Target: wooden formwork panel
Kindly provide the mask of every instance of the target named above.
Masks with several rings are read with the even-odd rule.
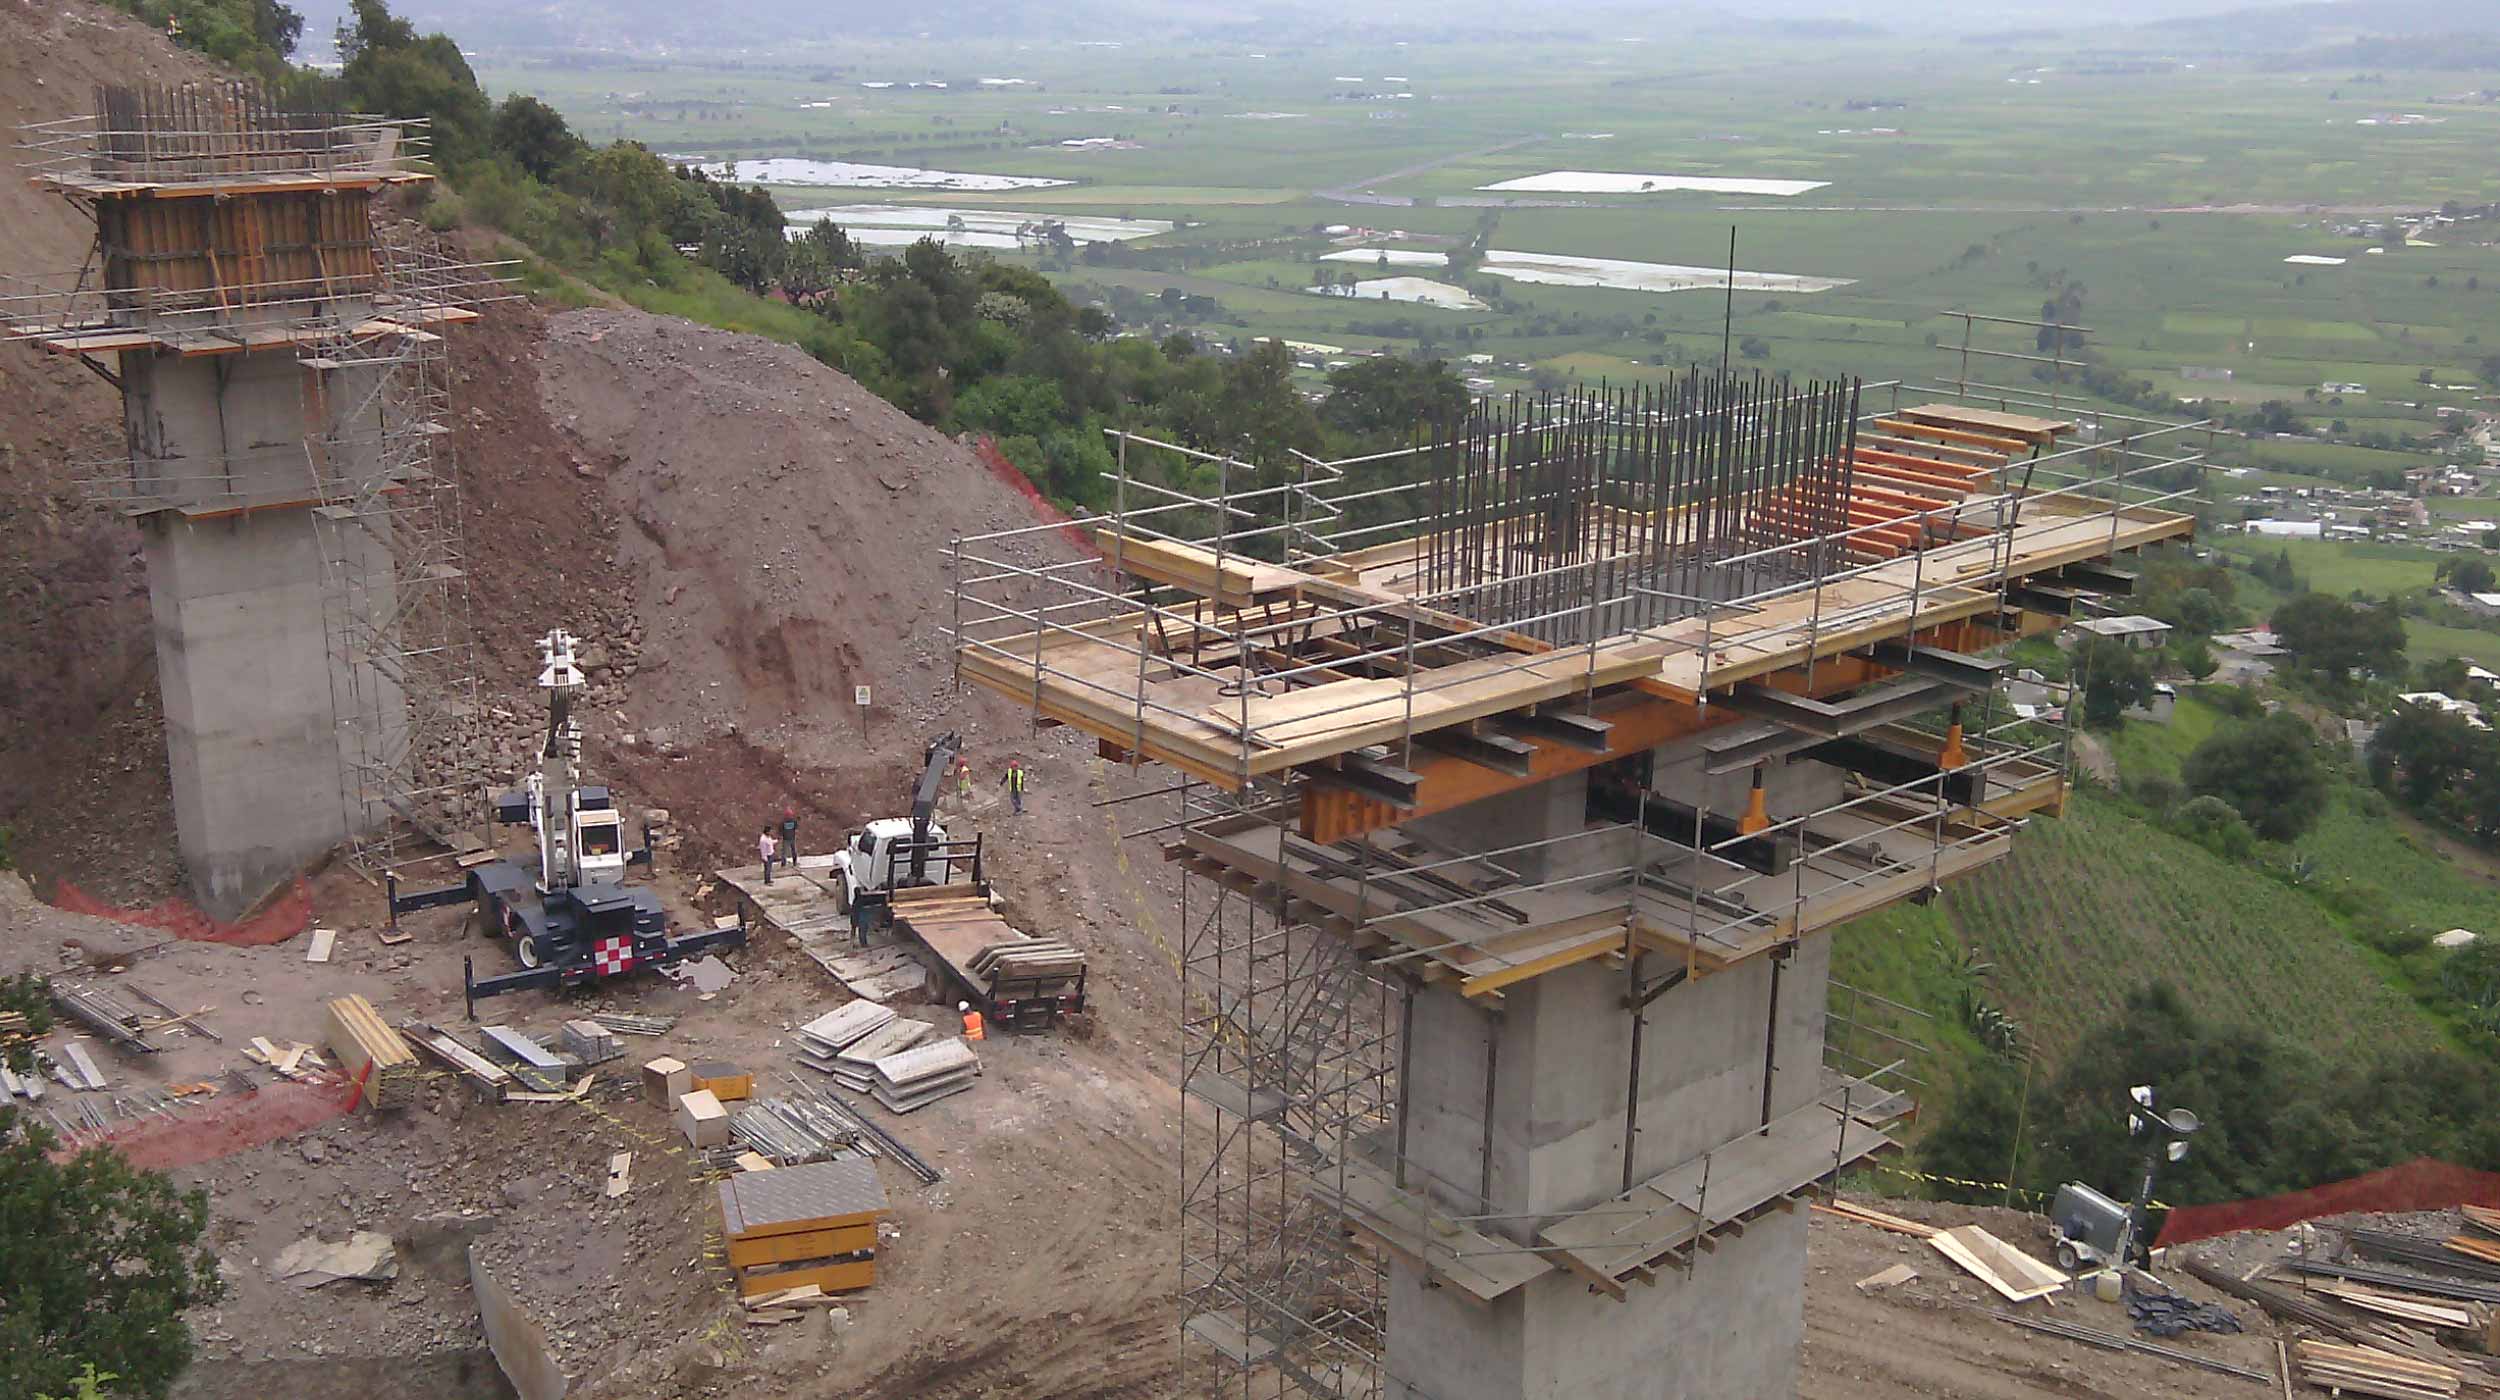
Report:
[[[237,309],[316,294],[365,294],[376,288],[377,268],[367,190],[283,192],[220,200],[113,199],[98,203],[99,240],[104,251],[106,287],[112,291],[172,296],[188,302]]]

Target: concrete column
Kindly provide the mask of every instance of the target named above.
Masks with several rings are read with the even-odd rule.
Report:
[[[152,517],[145,544],[178,837],[194,901],[213,917],[232,918],[316,855],[338,843],[346,834],[318,547],[311,513],[296,508],[193,522],[169,512]]]
[[[133,352],[122,357],[134,486],[146,507],[145,549],[179,842],[194,902],[213,917],[231,918],[351,832],[342,772],[359,753],[389,754],[405,741],[405,705],[394,678],[352,653],[353,628],[334,630],[351,614],[386,621],[395,611],[387,521],[373,514],[321,522],[306,502],[319,495],[306,438],[334,434],[367,438],[329,454],[336,482],[377,472],[378,366],[356,367],[315,380],[291,348],[247,355],[184,357]],[[352,818],[360,827],[388,816],[369,806]]]
[[[1820,1091],[1829,940],[1812,937],[1776,964],[1765,957],[1673,989],[1647,1007],[1636,1064],[1628,971],[1597,960],[1512,985],[1491,1005],[1435,985],[1417,993],[1404,1084],[1408,1184],[1457,1216],[1481,1216],[1484,1233],[1528,1245],[1551,1220],[1611,1201],[1629,1185],[1649,1180],[1809,1103]],[[1430,1283],[1419,1269],[1392,1263],[1387,1361],[1397,1400],[1755,1400],[1795,1394],[1803,1329],[1804,1216],[1770,1215],[1698,1257],[1691,1278],[1669,1269],[1619,1303],[1559,1270],[1486,1306]],[[1578,823],[1576,787],[1571,801],[1537,791],[1499,800],[1499,813],[1452,812],[1440,834],[1472,829],[1487,847],[1552,834],[1566,808]],[[1670,970],[1663,956],[1642,959],[1647,978]]]

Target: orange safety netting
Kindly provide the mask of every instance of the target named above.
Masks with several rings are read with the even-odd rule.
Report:
[[[214,920],[185,900],[175,896],[146,907],[119,907],[89,895],[65,879],[56,883],[51,903],[64,910],[163,931],[179,939],[242,946],[263,946],[283,942],[303,932],[312,921],[312,896],[308,883],[298,878],[286,892],[276,896],[258,910],[229,924]]]
[[[99,1140],[136,1167],[161,1170],[187,1167],[259,1147],[348,1114],[359,1096],[360,1085],[343,1079],[325,1079],[315,1082],[279,1082],[242,1094],[228,1094],[208,1103],[138,1119]]]
[[[1059,523],[1062,527],[1060,533],[1071,543],[1088,554],[1099,556],[1100,550],[1091,537],[1045,497],[1025,473],[1006,457],[991,438],[984,436],[975,443],[975,454],[993,474],[1031,502],[1037,513],[1046,521]]]
[[[2466,1204],[2500,1207],[2500,1174],[2477,1171],[2425,1158],[2302,1191],[2249,1200],[2172,1208],[2156,1243],[2163,1247],[2245,1230],[2282,1229],[2305,1220],[2347,1213],[2395,1213],[2444,1209]]]

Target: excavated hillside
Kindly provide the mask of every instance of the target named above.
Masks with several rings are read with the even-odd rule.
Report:
[[[77,480],[91,473],[80,467],[124,452],[118,393],[88,369],[25,345],[0,343],[0,827],[9,833],[2,847],[45,882],[67,872],[102,892],[132,896],[164,892],[174,881],[172,829],[144,581],[133,528],[87,502]],[[0,6],[0,141],[14,145],[20,125],[88,114],[98,83],[212,77],[213,68],[137,21],[81,0],[11,0]],[[0,248],[12,278],[74,278],[91,249],[93,227],[74,205],[31,185],[12,168],[0,182]]]
[[[1034,524],[1029,504],[957,445],[791,348],[621,309],[557,314],[511,301],[454,338],[455,454],[468,507],[468,539],[490,738],[475,775],[490,785],[514,781],[536,712],[534,638],[561,624],[590,639],[604,722],[590,725],[593,757],[635,798],[670,809],[701,855],[742,848],[735,835],[794,804],[819,833],[890,806],[931,728],[957,728],[939,634],[949,535]],[[172,892],[178,881],[144,580],[132,526],[87,502],[78,482],[124,451],[118,393],[82,364],[0,344],[0,829],[39,890],[65,877],[95,892],[132,899]],[[85,114],[100,82],[213,77],[214,69],[141,24],[79,0],[13,0],[0,7],[0,128]],[[13,178],[0,183],[0,238],[13,276],[74,275],[88,254],[92,228],[70,203]],[[863,683],[876,702],[864,716],[850,702]]]

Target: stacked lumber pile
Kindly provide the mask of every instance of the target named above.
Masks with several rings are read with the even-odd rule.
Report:
[[[2410,1294],[2368,1288],[2348,1283],[2321,1283],[2312,1286],[2312,1290],[2363,1311],[2377,1314],[2411,1326],[2463,1330],[2479,1330],[2475,1310],[2462,1303],[2452,1303]]]
[[[327,1042],[347,1078],[364,1083],[364,1102],[377,1107],[408,1102],[424,1073],[415,1052],[404,1038],[380,1016],[368,999],[353,994],[327,1002]]]
[[[2368,1347],[2348,1346],[2304,1339],[2294,1344],[2294,1353],[2302,1378],[2332,1392],[2387,1397],[2391,1400],[2431,1400],[2458,1395],[2462,1387],[2462,1374],[2453,1368]]]
[[[952,1094],[969,1089],[979,1072],[978,1057],[960,1037],[954,1037],[882,1057],[872,1063],[873,1075],[868,1091],[888,1110],[899,1114],[911,1112]]]
[[[824,1293],[844,1292],[873,1284],[879,1221],[888,1213],[888,1202],[872,1161],[864,1157],[734,1173],[718,1184],[724,1240],[737,1289],[743,1299],[765,1298],[812,1286]]]

